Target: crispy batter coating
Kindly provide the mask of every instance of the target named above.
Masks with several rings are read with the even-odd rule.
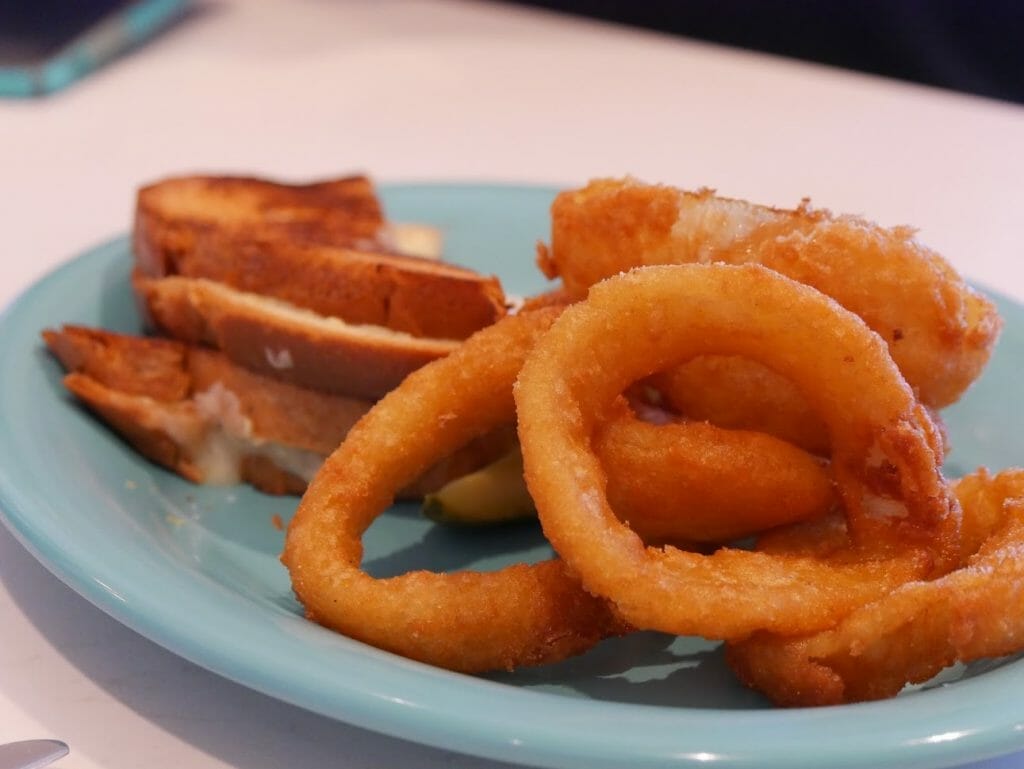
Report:
[[[746,359],[719,355],[704,355],[682,363],[668,371],[658,373],[647,379],[645,389],[649,400],[691,420],[707,421],[719,427],[767,433],[822,457],[828,453],[828,436],[824,426],[811,409],[797,388],[789,381],[770,369]],[[567,306],[579,298],[561,285],[549,291],[527,298],[522,306],[524,310],[552,306]]]
[[[801,393],[789,380],[770,369],[747,359],[731,356],[703,355],[653,376],[648,381],[668,408],[693,420],[708,421],[720,427],[767,433],[820,456],[827,456],[829,447],[827,430]]]
[[[827,628],[858,606],[881,596],[910,577],[945,568],[959,556],[959,507],[939,473],[943,442],[925,410],[916,401],[881,341],[861,320],[819,292],[757,265],[672,265],[637,269],[592,286],[587,299],[567,309],[529,355],[515,387],[526,479],[548,539],[593,593],[610,598],[622,616],[638,628],[735,640],[763,628],[793,633]],[[590,445],[590,436],[618,395],[633,382],[701,354],[741,355],[771,366],[799,386],[830,431],[833,468],[859,553],[829,560],[771,555],[723,548],[711,556],[645,546],[638,535],[617,519],[606,497],[606,474]],[[886,543],[901,542],[896,553]]]
[[[552,309],[510,317],[481,332],[450,355],[412,374],[358,423],[313,480],[288,529],[282,560],[291,574],[294,590],[311,619],[359,640],[414,659],[458,671],[477,672],[553,662],[584,651],[604,637],[624,632],[626,627],[603,600],[589,595],[559,559],[534,565],[517,565],[486,573],[468,571],[448,574],[418,571],[386,579],[375,579],[360,569],[363,532],[391,502],[395,492],[432,463],[477,436],[515,419],[512,385],[527,352],[560,311]]]
[[[826,293],[860,317],[886,341],[897,364],[924,404],[937,409],[956,401],[985,366],[1001,325],[993,304],[970,288],[941,256],[919,243],[910,227],[883,228],[859,218],[810,209],[806,204],[795,210],[781,210],[716,196],[709,189],[694,193],[627,180],[597,180],[582,189],[559,194],[552,207],[552,236],[550,248],[539,248],[539,264],[549,277],[561,276],[567,292],[579,298],[597,281],[639,265],[690,263],[761,264]]]
[[[654,424],[638,420],[622,400],[615,403],[614,411],[595,431],[594,448],[608,477],[607,494],[613,510],[647,543],[730,542],[769,528],[824,515],[838,502],[826,463],[790,444],[763,433],[725,429],[701,422]]]
[[[765,693],[777,704],[789,706],[819,705],[885,698],[896,694],[908,683],[925,682],[950,664],[1009,654],[1024,648],[1024,474],[1024,470],[1015,469],[992,476],[983,470],[959,480],[954,487],[964,509],[964,540],[966,556],[961,567],[932,581],[912,581],[850,614],[834,628],[808,636],[792,638],[765,633],[729,647],[727,657],[732,668],[744,683]],[[773,547],[782,548],[787,535],[783,532],[774,536]],[[796,527],[795,544],[802,550],[805,533]],[[833,541],[843,538],[841,527],[833,530]]]

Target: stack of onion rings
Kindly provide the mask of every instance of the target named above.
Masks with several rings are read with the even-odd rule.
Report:
[[[891,696],[907,683],[926,680],[950,663],[1024,649],[1024,470],[968,476],[950,487],[939,472],[946,447],[940,424],[930,409],[957,395],[980,370],[999,325],[988,306],[902,232],[859,229],[861,222],[807,211],[766,211],[764,232],[723,243],[700,242],[712,228],[698,225],[687,248],[698,255],[710,248],[742,263],[741,250],[771,264],[673,264],[638,268],[592,285],[585,300],[570,304],[586,281],[530,302],[525,310],[475,335],[451,355],[416,372],[365,416],[316,476],[289,528],[283,560],[309,618],[360,640],[423,662],[469,673],[549,663],[584,651],[605,637],[643,628],[727,640],[729,662],[741,680],[783,705],[824,704]],[[557,560],[488,572],[415,572],[378,580],[361,571],[361,536],[405,480],[482,433],[516,422],[528,487]],[[917,265],[908,293],[921,305],[904,309],[908,328],[882,338],[871,298],[859,304],[853,288],[836,300],[775,270],[793,256],[801,278],[815,274],[823,246],[804,243],[814,231],[830,249],[857,242],[860,261],[871,264],[889,247],[900,265]],[[639,261],[690,261],[661,220],[679,216],[678,192],[674,210],[658,192],[663,217],[626,207],[624,231],[640,238]],[[938,295],[968,330],[939,344],[913,329]],[[764,414],[732,399],[753,387],[768,391],[777,413]],[[638,392],[677,413],[650,425]],[[952,358],[912,386],[923,361],[938,354]],[[760,533],[753,550],[721,544]],[[693,393],[712,380],[724,383],[714,396]],[[736,480],[746,472],[753,481],[741,489]],[[841,259],[835,269],[855,269]]]
[[[937,468],[943,452],[937,430],[900,375],[879,338],[856,317],[820,293],[758,266],[678,266],[641,268],[593,286],[586,301],[569,307],[538,343],[517,380],[516,398],[525,475],[547,537],[592,593],[607,597],[626,620],[640,628],[729,639],[768,629],[802,632],[828,627],[856,607],[887,592],[921,566],[906,554],[879,557],[873,548],[896,538],[926,551],[940,570],[959,554],[959,510]],[[851,527],[864,556],[853,561],[826,561],[722,549],[710,557],[669,548],[646,548],[640,538],[618,519],[607,501],[605,473],[590,446],[590,435],[619,394],[633,382],[695,356],[710,353],[744,356],[771,366],[800,386],[828,427],[833,448],[832,465]]]
[[[452,669],[473,672],[542,664],[584,651],[605,636],[624,632],[627,627],[604,602],[589,595],[559,560],[487,573],[438,574],[420,571],[380,581],[360,570],[362,534],[393,499],[394,492],[424,467],[492,429],[515,420],[511,387],[528,352],[562,309],[552,308],[510,317],[475,335],[456,351],[412,374],[394,391],[384,398],[355,426],[313,479],[289,527],[282,561],[290,571],[295,592],[311,619],[352,637],[411,658]],[[802,461],[811,475],[807,478],[796,472],[763,490],[759,519],[757,509],[729,525],[706,520],[651,523],[658,536],[674,541],[709,539],[708,526],[718,526],[714,534],[745,535],[766,522],[775,526],[826,511],[832,502],[828,477],[817,463],[794,448],[778,445],[767,461]],[[644,446],[651,452],[649,427],[620,413],[608,429],[634,448],[617,447],[618,456],[637,459]],[[669,490],[664,496],[686,496],[685,479],[666,469],[649,488]],[[767,508],[768,493],[798,501],[795,507]],[[702,426],[676,424],[681,436]],[[706,479],[695,473],[691,483],[706,485]],[[633,480],[621,484],[625,494]],[[765,443],[781,443],[764,435]]]
[[[548,310],[508,318],[480,332],[447,357],[411,374],[399,388],[380,401],[354,428],[313,479],[288,529],[282,561],[290,571],[294,590],[311,619],[354,638],[414,659],[454,670],[473,672],[549,663],[583,651],[606,636],[623,632],[625,627],[604,602],[583,590],[561,561],[513,566],[494,572],[464,572],[449,574],[418,571],[387,579],[375,579],[360,569],[362,554],[361,535],[392,501],[396,491],[437,460],[479,435],[515,419],[511,388],[525,355],[559,312]]]

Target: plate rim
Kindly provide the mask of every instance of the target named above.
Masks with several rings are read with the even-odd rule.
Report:
[[[85,553],[33,512],[32,491],[18,485],[17,458],[5,430],[0,435],[0,519],[26,549],[62,581],[118,621],[160,645],[206,669],[281,700],[357,726],[415,742],[487,758],[550,767],[689,766],[714,760],[718,765],[737,767],[808,767],[825,765],[929,767],[989,757],[1024,747],[1021,723],[1012,716],[1012,684],[1024,684],[1024,662],[1010,662],[998,671],[911,696],[922,712],[907,721],[907,698],[815,709],[749,710],[704,709],[576,699],[444,671],[368,647],[311,625],[306,637],[328,645],[344,661],[359,663],[377,684],[354,683],[324,692],[323,679],[302,659],[267,670],[265,654],[243,655],[219,633],[183,629],[173,611],[124,584],[110,585],[110,574],[96,554]],[[11,358],[14,348],[39,339],[31,310],[34,301],[128,249],[128,236],[120,235],[80,253],[46,273],[0,311],[0,363]],[[379,185],[381,195],[495,191],[505,194],[555,194],[554,186],[434,181]],[[806,724],[797,734],[830,733],[832,745],[816,744],[812,757],[792,731],[792,722]],[[865,745],[862,729],[841,728],[850,719],[872,721],[871,744]],[[0,409],[11,396],[0,392]],[[620,735],[629,731],[625,748]],[[970,701],[973,711],[960,707]],[[240,619],[229,612],[232,624]]]

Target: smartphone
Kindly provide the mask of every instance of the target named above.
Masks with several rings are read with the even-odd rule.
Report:
[[[185,14],[187,0],[45,0],[22,2],[18,0],[0,0],[0,97],[30,97],[61,90],[121,54],[142,43]]]

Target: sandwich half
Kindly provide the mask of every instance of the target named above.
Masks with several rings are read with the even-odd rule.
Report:
[[[372,399],[380,398],[414,369],[450,351],[459,342],[507,313],[506,299],[498,279],[458,266],[398,251],[395,229],[385,221],[371,184],[363,176],[308,185],[290,185],[239,177],[182,177],[144,187],[138,194],[133,239],[135,262],[133,285],[145,316],[156,330],[187,342],[217,346],[235,362],[281,380],[334,393]]]
[[[370,401],[318,392],[262,376],[238,365],[218,351],[167,339],[130,336],[75,325],[42,332],[46,344],[67,371],[64,386],[142,455],[195,483],[221,485],[244,481],[269,494],[301,494],[328,454],[340,444],[349,430],[372,405]],[[509,429],[485,436],[432,467],[398,496],[415,499],[498,458],[514,444],[514,435]]]

